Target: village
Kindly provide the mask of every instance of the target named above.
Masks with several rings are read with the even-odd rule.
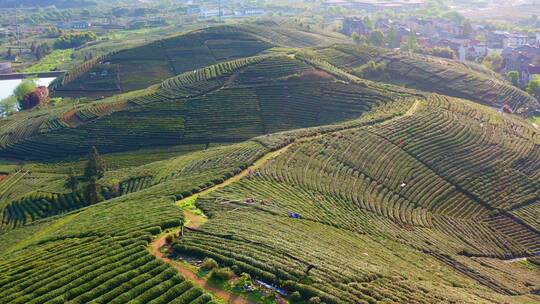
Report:
[[[516,32],[499,30],[492,26],[472,23],[467,20],[454,20],[436,17],[430,18],[424,18],[412,16],[406,18],[402,21],[383,17],[373,20],[368,17],[343,17],[341,31],[344,35],[369,38],[375,32],[384,34],[385,39],[384,46],[390,48],[403,48],[409,41],[413,40],[417,52],[422,53],[432,49],[449,49],[453,52],[445,52],[445,55],[464,62],[469,61],[483,63],[486,59],[499,62],[493,69],[505,76],[512,71],[518,72],[519,78],[516,85],[523,87],[536,75],[540,75],[540,30],[536,32]]]

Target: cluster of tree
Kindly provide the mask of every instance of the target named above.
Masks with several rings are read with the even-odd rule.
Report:
[[[455,59],[456,55],[455,51],[448,47],[442,48],[444,47],[437,47],[433,48],[420,48],[415,52],[428,55],[433,56],[450,59]]]
[[[19,108],[22,110],[28,110],[40,105],[47,105],[49,101],[49,91],[47,87],[43,86],[39,86],[29,93],[23,96],[22,101],[19,102]]]
[[[51,53],[52,51],[51,47],[46,43],[38,44],[37,44],[34,42],[33,42],[30,48],[31,52],[36,58],[38,60],[42,59],[45,56]]]
[[[483,59],[482,64],[486,67],[496,72],[500,72],[502,68],[503,62],[503,58],[498,54],[493,53],[488,55]]]
[[[398,41],[395,30],[390,30],[386,36],[384,34],[381,30],[377,29],[370,32],[368,36],[360,36],[356,33],[353,33],[351,37],[355,43],[362,45],[365,44],[369,44],[378,47],[386,47],[393,48],[399,46],[402,50],[409,51],[416,51],[418,48],[418,44],[416,36],[414,33],[412,33],[401,41]]]
[[[76,176],[73,169],[71,169],[65,182],[65,187],[70,189],[74,194],[82,189],[83,194],[85,198],[90,204],[94,204],[103,201],[102,188],[100,184],[99,186],[98,180],[104,176],[106,170],[106,166],[104,161],[99,154],[97,148],[93,146],[88,156],[88,159],[84,169],[84,176]]]
[[[62,31],[56,27],[54,26],[49,26],[46,30],[45,28],[45,33],[46,37],[51,38],[57,38],[61,36],[62,35]]]
[[[8,116],[20,110],[28,110],[39,105],[46,105],[49,101],[49,90],[45,87],[38,87],[34,79],[24,79],[15,89],[13,95],[1,100],[0,101],[0,117]]]
[[[95,33],[89,31],[85,32],[75,32],[63,33],[54,43],[54,49],[65,49],[77,47],[89,42],[97,40],[97,37]]]
[[[540,28],[540,18],[535,14],[533,14],[530,18],[523,21],[521,23],[526,26],[530,26],[536,28]]]
[[[371,60],[365,64],[361,67],[359,68],[358,73],[360,75],[365,78],[374,79],[379,79],[383,77],[385,73],[386,68],[386,64],[383,62],[378,63],[372,60]]]
[[[23,108],[25,101],[25,97],[27,96],[36,90],[37,86],[36,82],[32,79],[26,79],[19,84],[15,89],[13,95],[6,98],[0,101],[0,111],[3,116],[7,116],[12,114]]]
[[[509,71],[507,74],[507,78],[515,87],[519,86],[519,73],[516,71]]]
[[[51,7],[53,6],[57,8],[79,8],[85,6],[95,6],[97,2],[90,0],[4,0],[0,2],[0,7],[5,8],[31,7]]]
[[[154,14],[159,12],[157,9],[153,8],[138,8],[130,9],[126,7],[115,7],[111,9],[111,14],[116,17],[129,17],[127,16],[136,17],[143,17],[149,14]]]
[[[529,82],[526,89],[528,93],[534,96],[538,99],[540,99],[540,76],[534,76]]]

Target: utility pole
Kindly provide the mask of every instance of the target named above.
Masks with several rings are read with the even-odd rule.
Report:
[[[20,30],[18,20],[17,12],[17,8],[15,6],[15,30],[16,40],[17,46],[19,50],[19,55],[20,55],[22,51],[21,52],[20,37]]]
[[[218,0],[218,14],[219,18],[218,16],[219,19],[218,19],[221,24],[222,20],[221,5],[221,0]]]

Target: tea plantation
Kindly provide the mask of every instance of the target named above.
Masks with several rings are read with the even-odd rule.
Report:
[[[92,59],[56,80],[51,86],[57,96],[87,96],[92,97],[109,96],[123,92],[142,89],[176,75],[213,64],[233,59],[252,56],[274,47],[305,47],[342,42],[346,41],[345,37],[335,34],[302,31],[301,29],[282,26],[272,23],[253,22],[244,24],[220,26],[213,27],[153,42],[149,44],[120,51]]]
[[[361,47],[350,45],[332,45],[334,46],[316,48],[315,51],[321,58],[358,76],[428,91],[432,91],[442,94],[471,100],[486,105],[499,108],[506,104],[515,112],[522,113],[531,113],[538,108],[538,102],[534,98],[503,80],[493,72],[481,66],[470,63],[464,63],[447,59],[367,47]],[[384,70],[374,73],[366,72],[364,68],[370,61],[380,64]]]
[[[540,130],[525,117],[537,106],[534,99],[478,65],[343,44],[342,36],[263,22],[248,22],[207,28],[90,60],[51,85],[57,95],[110,96],[101,100],[69,102],[39,107],[0,119],[0,303],[208,303],[375,304],[406,303],[523,304],[540,302]],[[385,68],[377,75],[368,69],[374,65]],[[499,110],[505,103],[513,112]]]

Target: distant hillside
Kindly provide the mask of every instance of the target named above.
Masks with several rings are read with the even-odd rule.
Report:
[[[22,159],[26,158],[39,159],[86,153],[92,145],[104,152],[124,151],[143,147],[241,141],[260,135],[286,130],[327,124],[356,118],[375,107],[388,102],[414,97],[413,93],[394,87],[376,84],[361,80],[322,63],[290,55],[273,55],[252,57],[222,63],[194,71],[187,72],[148,89],[110,98],[89,104],[23,112],[0,121],[0,156]]]
[[[431,92],[435,92],[451,96],[463,98],[494,107],[499,108],[506,103],[517,113],[532,113],[538,106],[538,102],[532,97],[523,91],[502,80],[492,72],[480,66],[441,58],[368,47],[361,47],[350,45],[335,45],[316,49],[318,55],[329,62],[346,70],[355,75],[379,81],[383,81]],[[384,71],[376,73],[371,73],[365,69],[365,65],[371,61],[384,65]]]
[[[105,2],[102,0],[2,0],[0,3],[0,7],[8,8],[31,7],[41,7],[54,6],[60,9],[67,8],[73,8],[90,6],[94,6],[101,2]]]
[[[113,53],[103,57],[95,58],[76,68],[63,77],[56,80],[51,86],[57,96],[108,96],[124,92],[142,89],[184,72],[207,66],[216,63],[255,55],[273,47],[306,47],[322,45],[345,41],[343,36],[335,34],[326,34],[318,32],[307,32],[291,27],[282,27],[270,21],[237,25],[216,26],[153,42],[149,44]]]

